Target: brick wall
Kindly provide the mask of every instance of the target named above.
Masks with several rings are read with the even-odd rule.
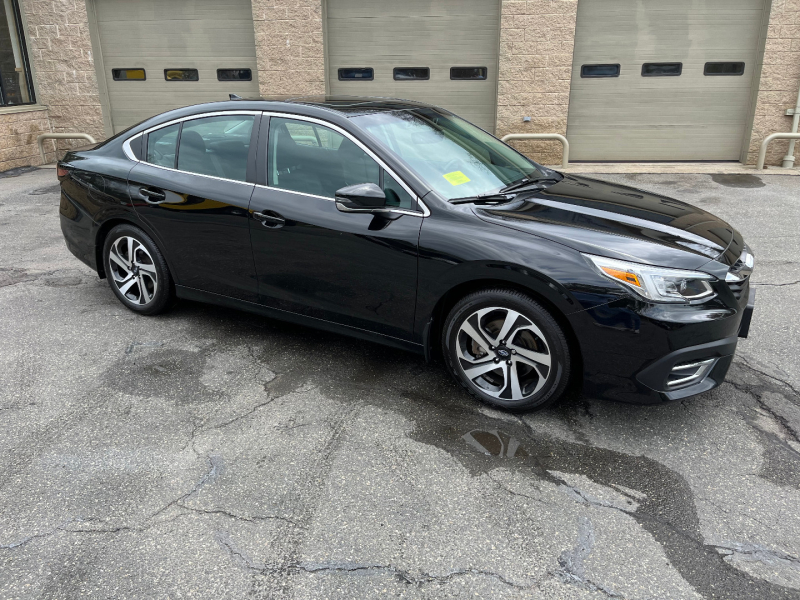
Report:
[[[290,94],[288,95],[325,94],[325,79],[322,10],[321,0],[252,0],[259,84],[261,96]]]
[[[502,0],[501,17],[497,133],[498,137],[511,133],[553,133],[566,134],[573,50],[578,0]],[[561,164],[561,145],[557,142],[532,142],[513,142],[514,146],[538,162],[546,164]],[[531,122],[523,122],[523,116],[531,116]]]
[[[27,45],[29,57],[32,63],[38,104],[47,106],[49,110],[0,114],[0,130],[4,135],[0,136],[0,170],[29,165],[39,165],[40,159],[35,143],[36,135],[43,132],[86,132],[99,140],[104,138],[103,121],[89,33],[85,0],[19,0],[27,26]],[[85,141],[58,141],[60,150],[85,144]],[[52,150],[54,142],[47,142],[46,147]]]
[[[762,71],[750,145],[748,152],[748,164],[756,163],[760,143],[767,135],[777,132],[787,132],[791,130],[792,117],[784,115],[787,108],[795,108],[800,80],[800,0],[773,0]],[[767,164],[780,165],[788,147],[788,141],[773,141],[768,148]],[[800,143],[794,155],[800,154]],[[794,165],[800,167],[800,159]]]

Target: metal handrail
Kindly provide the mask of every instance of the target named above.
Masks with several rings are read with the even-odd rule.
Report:
[[[541,134],[532,133],[530,134],[509,134],[502,137],[501,141],[506,142],[512,140],[556,140],[561,142],[563,148],[562,159],[562,167],[567,169],[569,162],[569,143],[566,137],[562,135],[553,133]]]
[[[767,147],[772,140],[779,139],[792,139],[796,140],[800,139],[800,133],[784,133],[781,132],[768,135],[762,142],[760,147],[756,170],[763,170],[766,157]]]
[[[41,157],[42,165],[46,164],[46,158],[43,146],[43,141],[47,139],[85,139],[94,145],[96,141],[91,135],[84,133],[45,133],[37,136],[37,142]]]

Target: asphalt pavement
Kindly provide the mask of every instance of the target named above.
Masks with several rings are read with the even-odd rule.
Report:
[[[439,366],[397,350],[226,309],[183,301],[163,317],[138,317],[123,307],[99,277],[66,250],[58,222],[59,191],[52,168],[0,173],[0,598],[230,598],[363,599],[380,598],[749,599],[800,598],[800,178],[780,175],[593,175],[674,196],[716,213],[739,229],[756,254],[757,303],[749,339],[742,341],[725,384],[709,393],[665,406],[635,406],[575,397],[545,411],[519,417],[477,405]]]

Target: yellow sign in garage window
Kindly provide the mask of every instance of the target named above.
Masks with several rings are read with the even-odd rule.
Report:
[[[455,171],[443,175],[444,178],[454,186],[460,185],[471,181],[463,172],[459,171]]]
[[[112,69],[112,76],[114,81],[139,80],[145,80],[146,76],[145,69],[138,68],[127,69],[123,68]]]

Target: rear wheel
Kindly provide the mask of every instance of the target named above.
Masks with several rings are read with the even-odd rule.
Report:
[[[152,315],[162,312],[169,307],[172,297],[172,282],[168,268],[161,253],[151,238],[142,230],[132,225],[125,224],[114,227],[105,239],[103,254],[106,275],[113,292],[126,307],[139,314]]]
[[[445,361],[451,373],[472,395],[485,403],[516,411],[540,409],[553,403],[562,395],[569,381],[570,363],[569,350],[565,335],[553,317],[540,305],[529,297],[516,291],[497,289],[477,292],[467,296],[457,303],[450,312],[445,323],[442,342]]]

